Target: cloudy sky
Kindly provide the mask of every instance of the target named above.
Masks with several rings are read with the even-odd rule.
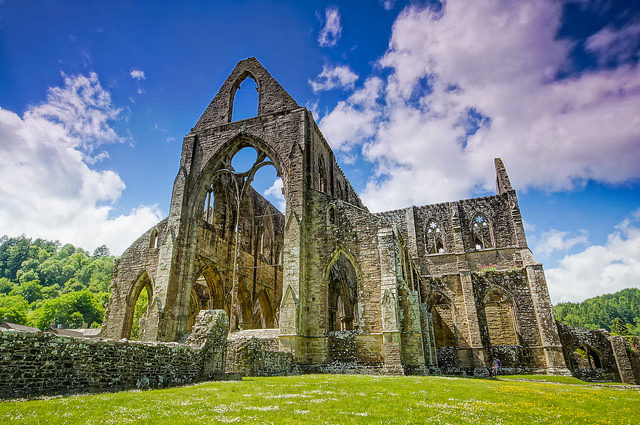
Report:
[[[494,189],[493,157],[502,157],[519,196],[530,245],[537,259],[545,264],[552,301],[576,301],[628,287],[640,287],[640,12],[638,2],[607,1],[495,0],[433,2],[415,1],[323,2],[236,1],[220,2],[85,2],[0,0],[0,234],[42,237],[73,243],[90,250],[105,243],[118,255],[139,235],[167,214],[183,136],[193,126],[237,61],[255,55],[300,104],[310,108],[352,183],[372,212],[492,194]],[[278,204],[278,183],[273,173],[256,182],[256,188]],[[238,101],[251,105],[251,90],[241,90]]]

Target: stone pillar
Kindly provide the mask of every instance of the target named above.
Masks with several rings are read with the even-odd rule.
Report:
[[[611,336],[610,341],[618,370],[619,375],[623,384],[638,385],[632,367],[625,341],[621,336]]]
[[[485,351],[482,342],[475,300],[471,275],[469,270],[461,269],[459,273],[461,284],[465,313],[468,330],[469,343],[471,351],[472,361],[472,365],[475,369],[474,373],[480,375],[485,375],[487,363],[485,357]]]
[[[546,363],[547,373],[556,375],[561,374],[566,375],[570,375],[569,369],[567,369],[552,307],[542,266],[543,265],[537,264],[526,266],[527,278],[528,283],[535,315],[537,322],[540,338],[545,357]]]
[[[400,321],[398,315],[397,273],[398,259],[397,245],[394,239],[395,237],[392,228],[383,228],[378,231],[378,242],[380,258],[381,284],[382,316],[382,330],[383,336],[382,349],[382,353],[385,369],[390,373],[403,374],[401,352],[401,336]]]

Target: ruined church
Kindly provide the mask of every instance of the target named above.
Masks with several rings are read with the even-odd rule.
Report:
[[[288,353],[302,372],[411,373],[453,373],[484,374],[496,356],[505,368],[522,373],[569,374],[569,357],[575,348],[561,342],[561,329],[555,321],[542,265],[536,261],[527,243],[518,201],[502,160],[495,159],[496,195],[375,213],[367,209],[340,168],[333,153],[309,110],[299,105],[254,57],[239,62],[191,131],[184,137],[179,168],[174,181],[169,216],[134,241],[117,262],[102,337],[116,339],[131,338],[136,303],[142,292],[148,299],[148,308],[139,320],[139,336],[144,341],[184,341],[192,332],[201,311],[224,310],[229,320],[227,367],[233,369],[235,342],[249,337],[266,350]],[[250,186],[255,176],[264,167],[274,167],[282,182],[286,208],[283,213]],[[254,79],[258,93],[257,117],[232,122],[234,95],[246,78]],[[231,162],[237,152],[248,147],[256,151],[256,162],[247,170],[235,170]],[[564,339],[571,340],[570,329]]]

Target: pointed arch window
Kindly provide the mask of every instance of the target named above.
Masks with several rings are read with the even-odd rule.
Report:
[[[479,214],[474,217],[472,224],[473,246],[475,250],[480,250],[494,247],[493,240],[492,231],[492,227],[490,221],[483,215]]]
[[[428,254],[436,254],[445,252],[444,243],[444,234],[440,225],[437,221],[431,220],[428,224],[426,228],[426,246]]]
[[[324,162],[323,160],[320,156],[318,159],[318,190],[322,192],[326,192],[327,186],[326,181],[326,172]]]

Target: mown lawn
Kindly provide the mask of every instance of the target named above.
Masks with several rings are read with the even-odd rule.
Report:
[[[507,378],[503,380],[441,377],[397,377],[318,375],[305,375],[294,377],[247,378],[237,382],[214,382],[173,389],[62,397],[43,400],[0,402],[0,424],[168,424],[172,425],[221,423],[284,424],[310,423],[319,424],[403,424],[407,423],[448,424],[470,423],[479,424],[640,424],[640,391],[561,382],[520,382]]]

